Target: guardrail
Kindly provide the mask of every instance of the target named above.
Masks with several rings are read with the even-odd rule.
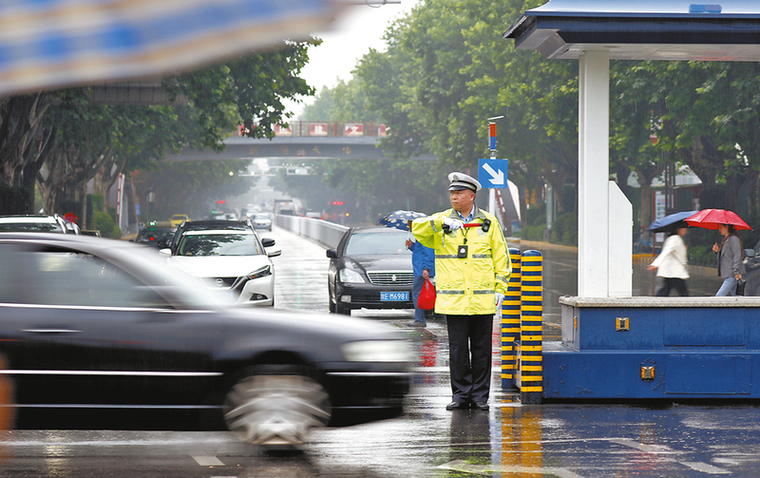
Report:
[[[345,226],[318,219],[297,216],[281,215],[275,215],[274,223],[279,227],[290,231],[301,236],[306,237],[319,243],[328,248],[336,248],[343,234],[350,228]]]

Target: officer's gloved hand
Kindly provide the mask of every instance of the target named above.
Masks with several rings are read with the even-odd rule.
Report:
[[[443,222],[450,232],[459,229],[463,228],[463,224],[464,224],[461,220],[449,218],[445,218]]]
[[[505,295],[500,293],[495,293],[495,304],[497,309],[500,309],[502,305],[504,298],[505,300]]]

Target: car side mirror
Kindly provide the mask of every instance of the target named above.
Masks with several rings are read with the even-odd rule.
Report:
[[[262,245],[265,247],[271,247],[275,245],[275,240],[271,238],[262,238]]]
[[[170,257],[171,255],[171,249],[167,248],[165,248],[159,250],[159,254],[165,256]]]
[[[277,250],[267,252],[268,257],[275,257],[280,256],[282,252],[281,249],[277,249]]]
[[[328,249],[326,252],[326,256],[329,258],[338,258],[338,254],[336,249]]]

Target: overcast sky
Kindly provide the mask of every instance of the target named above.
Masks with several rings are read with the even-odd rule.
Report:
[[[390,4],[377,7],[370,7],[365,5],[351,7],[334,23],[329,31],[314,32],[314,35],[324,40],[320,46],[310,49],[310,62],[302,71],[302,77],[319,92],[323,86],[334,87],[340,79],[347,81],[351,78],[351,72],[360,58],[372,48],[385,51],[384,32],[393,21],[411,10],[418,0],[400,0],[400,4]],[[304,105],[292,103],[288,108],[298,116]],[[313,99],[309,97],[305,103],[311,103]]]

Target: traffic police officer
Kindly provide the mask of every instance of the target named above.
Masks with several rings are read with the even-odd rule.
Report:
[[[506,293],[511,272],[511,262],[502,229],[495,216],[478,208],[475,203],[476,192],[481,189],[480,183],[468,175],[457,172],[448,175],[451,209],[412,221],[412,231],[418,242],[435,250],[436,288],[436,313],[446,315],[449,339],[450,371],[453,400],[446,408],[450,410],[473,407],[482,410],[488,410],[491,375],[491,339],[494,315],[500,307]],[[476,224],[475,228],[464,226]]]

